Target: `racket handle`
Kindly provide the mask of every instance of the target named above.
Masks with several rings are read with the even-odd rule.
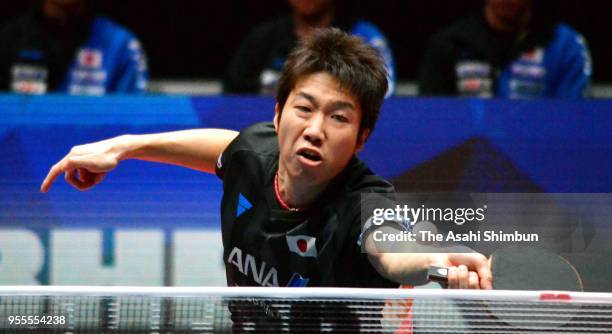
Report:
[[[431,266],[428,269],[428,280],[431,281],[436,282],[443,286],[444,287],[446,287],[448,283],[448,268],[443,267]]]

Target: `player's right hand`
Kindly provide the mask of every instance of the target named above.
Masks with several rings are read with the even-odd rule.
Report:
[[[455,289],[492,289],[492,283],[493,279],[490,267],[490,263],[484,255],[473,252],[467,252],[463,253],[439,253],[430,255],[430,265],[448,268],[448,288]]]
[[[107,173],[115,168],[120,160],[120,152],[118,143],[120,137],[114,138],[93,143],[73,147],[68,154],[51,168],[41,185],[40,191],[47,192],[57,177],[63,173],[67,182],[79,190],[86,190],[100,183],[105,177]]]

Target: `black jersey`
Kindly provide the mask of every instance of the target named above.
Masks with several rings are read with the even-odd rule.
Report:
[[[386,280],[377,273],[358,244],[361,228],[360,200],[362,192],[390,193],[394,191],[392,185],[374,174],[357,158],[353,157],[346,168],[332,183],[324,194],[306,210],[297,212],[281,209],[274,194],[274,179],[278,166],[279,155],[278,140],[272,123],[260,123],[246,129],[234,140],[220,157],[217,166],[217,174],[223,179],[224,193],[221,206],[222,232],[228,286],[290,286],[294,287],[309,286],[348,287],[398,287],[397,283]]]

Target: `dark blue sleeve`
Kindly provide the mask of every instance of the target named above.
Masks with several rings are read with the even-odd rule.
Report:
[[[139,41],[131,35],[126,41],[123,47],[121,67],[120,65],[117,70],[117,71],[121,72],[113,76],[118,80],[111,85],[114,93],[143,93],[146,91],[148,76],[148,71],[146,57]]]
[[[562,64],[559,64],[559,73],[555,83],[554,97],[561,98],[580,98],[585,96],[586,92],[589,87],[592,73],[592,67],[590,53],[585,40],[582,36],[568,27],[563,25],[558,28],[557,33],[564,41],[562,50],[565,54],[561,59]]]
[[[384,59],[388,74],[389,87],[386,96],[392,95],[395,89],[396,79],[394,59],[393,58],[392,52],[387,39],[380,29],[371,23],[364,21],[358,21],[353,27],[351,32],[353,35],[361,37],[365,41],[377,50]]]
[[[147,87],[148,73],[146,57],[139,41],[132,32],[106,17],[98,17],[93,21],[90,35],[87,41],[81,46],[81,50],[97,57],[99,64],[84,64],[82,60],[77,57],[69,70],[63,87],[72,93],[75,90],[86,95],[92,94],[91,89],[100,90],[104,93],[136,94],[145,92]],[[87,73],[91,72],[100,73],[100,79],[93,80],[79,80],[71,74],[78,71]]]

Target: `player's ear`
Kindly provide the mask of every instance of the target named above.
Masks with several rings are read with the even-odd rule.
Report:
[[[362,150],[367,139],[370,133],[370,129],[364,129],[360,134],[357,140],[357,144],[356,146],[355,153],[356,153]]]
[[[280,114],[279,105],[277,102],[275,105],[275,113],[273,121],[275,129],[275,132],[278,133],[279,122]]]

